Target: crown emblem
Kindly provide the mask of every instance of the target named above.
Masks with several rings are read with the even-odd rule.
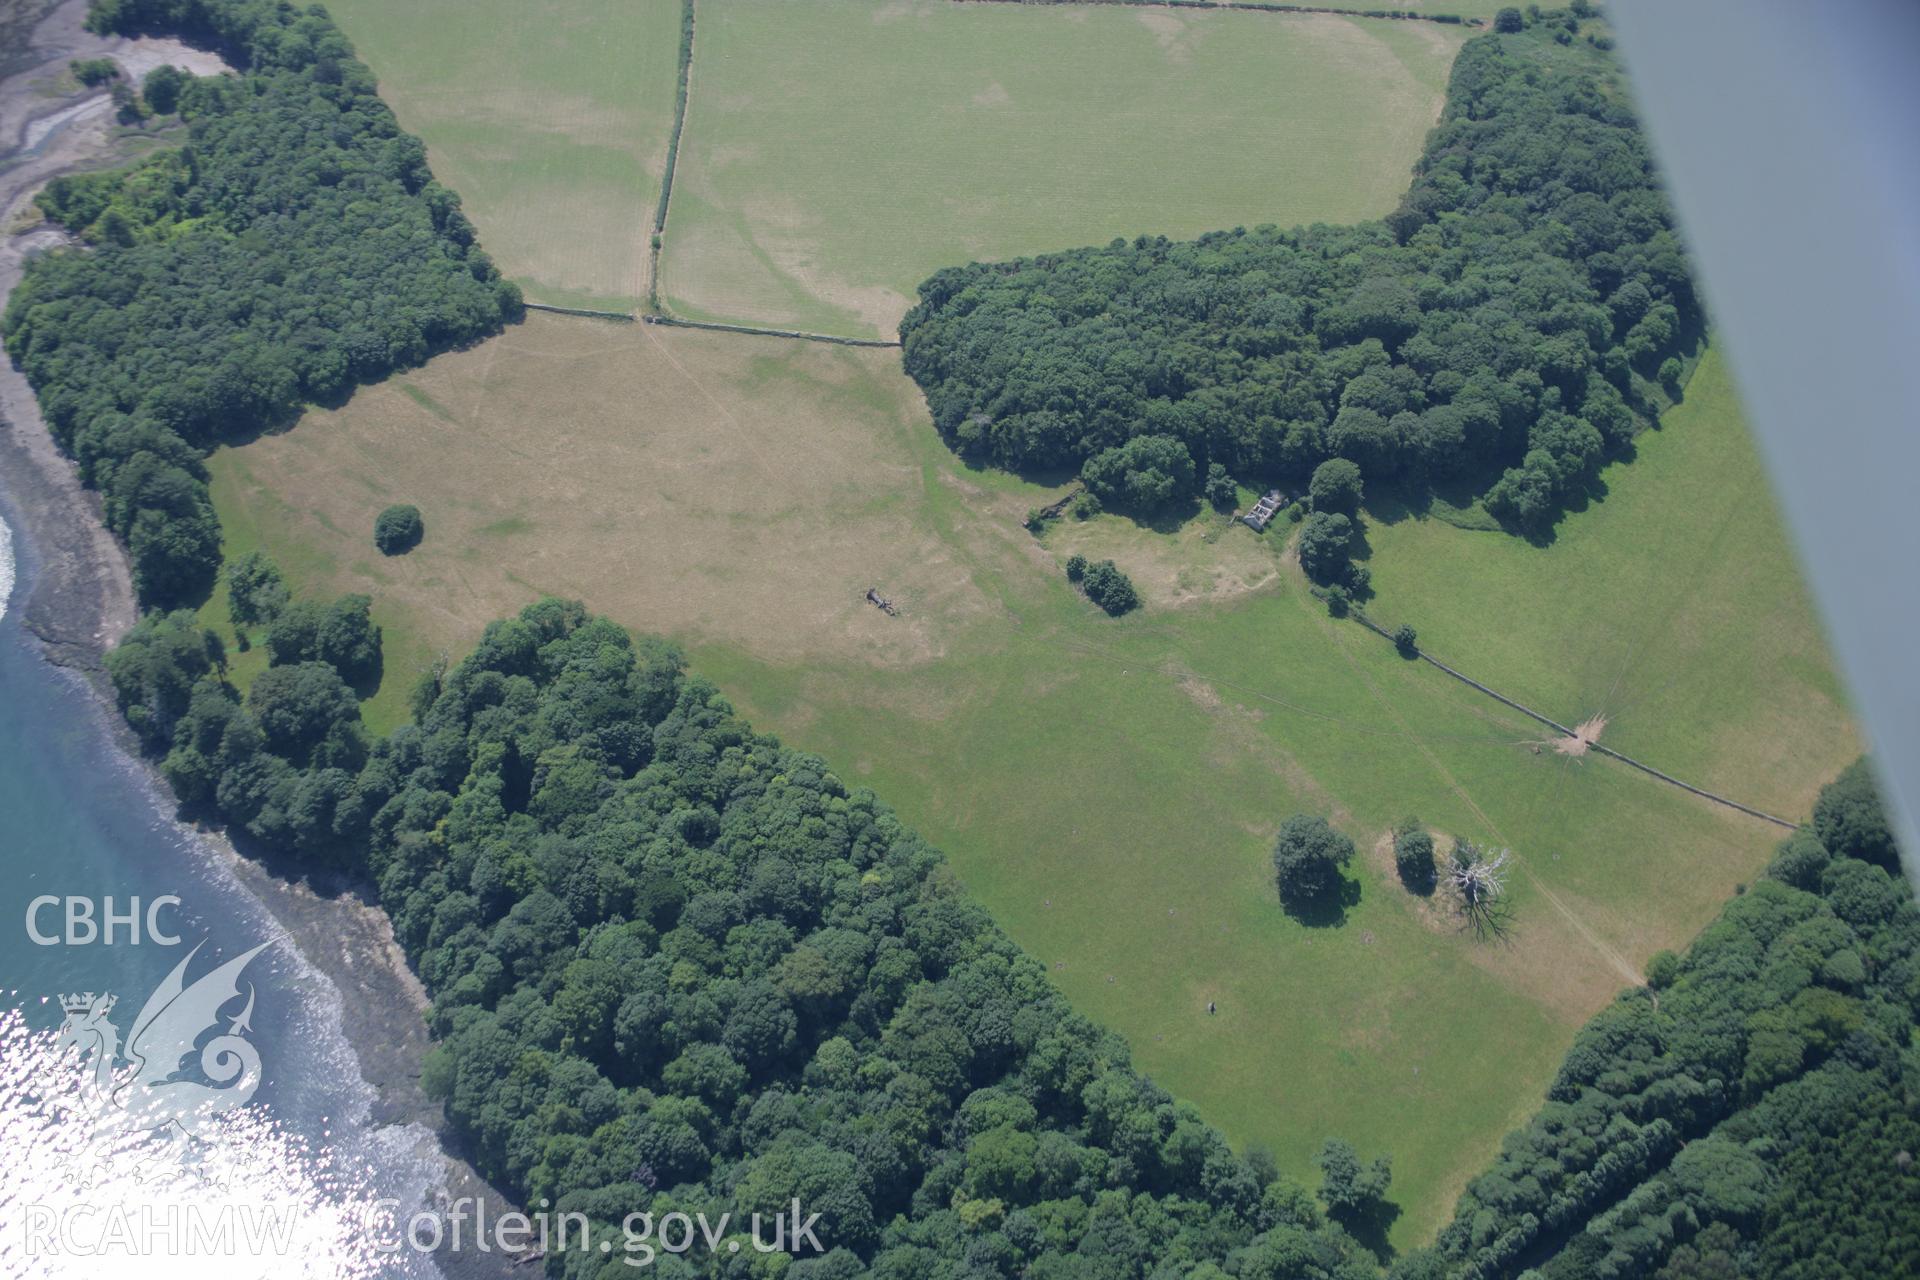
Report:
[[[96,997],[95,993],[89,991],[81,994],[65,995],[61,997],[61,1004],[64,1011],[70,1014],[84,1014],[94,1009],[97,999],[99,1002],[99,1011],[102,1015],[111,1010],[115,1001],[113,996]]]

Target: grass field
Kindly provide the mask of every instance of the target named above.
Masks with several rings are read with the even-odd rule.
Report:
[[[632,308],[647,296],[650,237],[674,109],[680,29],[679,0],[578,0],[562,5],[500,0],[329,0],[328,8],[380,79],[380,91],[406,128],[425,139],[436,178],[459,192],[484,246],[532,300],[555,304]]]
[[[1539,748],[1540,729],[1320,607],[1276,539],[1203,515],[1169,538],[1110,516],[1031,537],[1019,517],[1049,493],[997,473],[968,471],[938,440],[893,353],[538,317],[499,339],[359,393],[348,406],[212,459],[216,499],[233,546],[265,545],[303,591],[370,591],[388,635],[388,683],[369,708],[377,724],[397,719],[413,676],[436,649],[458,654],[486,621],[545,591],[576,595],[627,624],[675,636],[754,720],[874,787],[951,856],[967,884],[1088,1013],[1128,1035],[1143,1066],[1242,1143],[1266,1143],[1298,1174],[1328,1133],[1395,1157],[1396,1243],[1425,1238],[1507,1129],[1532,1109],[1574,1030],[1658,948],[1681,944],[1763,865],[1779,833],[1598,758],[1571,760]],[[1641,462],[1609,471],[1613,492],[1545,548],[1411,519],[1373,526],[1378,608],[1412,616],[1436,650],[1557,710],[1617,706],[1620,745],[1789,813],[1857,749],[1724,378],[1710,360],[1667,429],[1644,443]],[[1511,846],[1521,857],[1506,940],[1475,942],[1442,910],[1399,889],[1377,838],[1409,810],[1439,830]],[[1279,910],[1267,858],[1273,827],[1299,808],[1329,815],[1362,846],[1345,925],[1310,928]],[[1073,549],[1111,555],[1136,574],[1148,607],[1117,623],[1095,612],[1058,569]],[[374,513],[394,500],[421,506],[427,541],[407,557],[382,559],[369,542]],[[903,606],[889,619],[860,598],[872,584]],[[1649,547],[1691,557],[1685,569],[1646,560]],[[1613,690],[1628,653],[1636,675]]]
[[[1451,61],[1469,29],[1422,22],[1125,7],[964,5],[937,0],[732,0],[699,8],[691,97],[659,272],[663,300],[689,318],[757,323],[852,335],[891,334],[922,280],[943,266],[1036,253],[1144,233],[1186,236],[1234,224],[1340,222],[1387,213],[1405,190],[1411,166],[1441,106]]]
[[[1609,470],[1607,495],[1563,521],[1544,551],[1504,535],[1466,533],[1435,520],[1375,520],[1368,534],[1374,553],[1375,614],[1390,626],[1410,622],[1435,655],[1568,725],[1605,715],[1604,743],[1698,784],[1744,800],[1750,792],[1771,796],[1788,818],[1806,812],[1823,778],[1804,773],[1806,758],[1836,758],[1857,746],[1840,687],[1762,465],[1751,444],[1725,364],[1710,350],[1662,429],[1641,435],[1635,463]]]

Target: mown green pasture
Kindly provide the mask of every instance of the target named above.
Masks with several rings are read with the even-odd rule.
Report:
[[[381,93],[405,127],[425,140],[435,177],[458,192],[486,250],[531,299],[549,304],[633,308],[648,295],[651,226],[665,164],[676,94],[681,7],[677,0],[593,0],[562,5],[499,0],[330,0],[328,8],[379,78]]]
[[[1442,102],[1451,62],[1469,29],[1426,22],[1142,7],[960,4],[939,0],[731,0],[699,7],[691,96],[659,272],[663,301],[685,316],[854,335],[890,334],[924,278],[943,266],[1018,256],[1145,233],[1183,237],[1234,224],[1340,222],[1384,214],[1394,206]]]
[[[1547,547],[1376,510],[1369,532],[1378,618],[1392,627],[1407,621],[1437,656],[1566,724],[1606,716],[1605,743],[1694,783],[1793,817],[1805,813],[1825,775],[1805,773],[1807,758],[1839,759],[1856,745],[1844,695],[1724,360],[1711,349],[1662,426],[1639,437],[1636,460],[1605,472],[1604,495],[1559,523]]]

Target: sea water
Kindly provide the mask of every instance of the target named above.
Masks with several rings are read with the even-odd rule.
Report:
[[[338,990],[282,939],[271,914],[235,878],[224,855],[175,821],[146,771],[121,753],[99,700],[76,678],[45,663],[12,608],[18,551],[22,584],[32,576],[29,552],[0,519],[0,1276],[434,1276],[431,1259],[391,1248],[395,1213],[403,1220],[432,1195],[440,1166],[420,1149],[421,1130],[371,1124],[372,1094],[341,1031]],[[181,988],[265,943],[234,979],[233,994],[202,1027],[138,1047],[183,1055],[182,1077],[212,1088],[222,1063],[203,1056],[222,1034],[239,1034],[258,1054],[258,1084],[245,1106],[220,1112],[197,1138],[166,1131],[124,1134],[132,1093],[101,1086],[98,1051],[83,1055],[85,1033],[62,1045],[61,1030],[86,995],[115,997],[102,1017],[122,1043],[113,1065],[126,1068],[132,1025],[177,969]],[[109,909],[118,918],[110,945],[100,935]]]

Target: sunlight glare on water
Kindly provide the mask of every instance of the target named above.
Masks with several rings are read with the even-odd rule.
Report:
[[[0,1271],[6,1277],[92,1277],[120,1273],[130,1261],[147,1280],[255,1280],[262,1276],[340,1280],[397,1273],[407,1261],[379,1251],[379,1210],[371,1168],[342,1167],[325,1149],[328,1133],[309,1140],[281,1130],[257,1104],[220,1116],[214,1140],[121,1138],[90,1144],[88,1077],[95,1065],[58,1046],[56,1032],[31,1028],[21,1008],[0,1009],[0,1208]]]
[[[14,580],[14,561],[11,546],[11,531],[4,520],[0,518],[0,618],[5,615]]]

